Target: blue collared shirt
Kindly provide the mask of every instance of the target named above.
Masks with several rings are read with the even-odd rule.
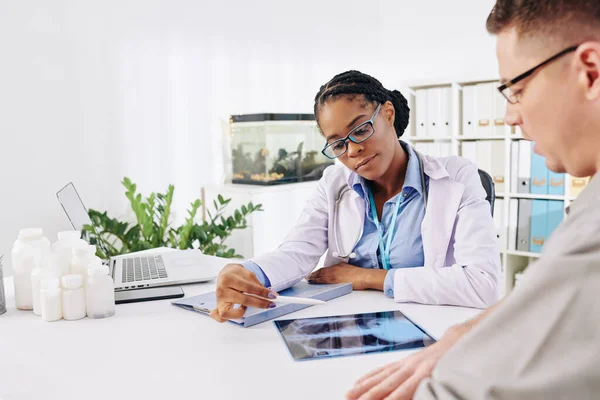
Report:
[[[391,268],[386,276],[384,284],[384,293],[390,297],[394,297],[394,276],[397,268],[405,268],[422,267],[424,263],[424,256],[421,232],[421,226],[425,213],[425,208],[421,178],[421,169],[414,150],[406,144],[401,142],[403,148],[408,151],[409,158],[405,180],[402,191],[384,204],[381,221],[384,228],[384,243],[392,232],[387,232],[386,228],[390,226],[397,196],[403,196],[397,216],[395,232],[392,239],[390,253],[390,260]],[[365,217],[362,237],[354,248],[355,258],[349,260],[349,264],[365,268],[383,268],[379,251],[379,240],[376,227],[371,215],[368,191],[368,182],[357,174],[351,173],[349,180],[352,188],[365,202]],[[259,266],[250,260],[243,263],[244,267],[254,272],[261,283],[267,287],[271,286],[270,281]],[[426,191],[428,187],[429,178],[425,176]]]

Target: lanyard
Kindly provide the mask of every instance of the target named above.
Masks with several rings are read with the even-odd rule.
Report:
[[[390,268],[390,251],[392,239],[395,233],[395,226],[400,206],[402,203],[402,191],[397,196],[392,219],[388,231],[388,236],[387,241],[384,245],[384,239],[383,225],[379,222],[375,202],[371,191],[369,188],[370,207],[373,220],[377,229],[379,242],[379,249],[384,269],[389,270]]]

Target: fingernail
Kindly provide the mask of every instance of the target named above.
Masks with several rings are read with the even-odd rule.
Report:
[[[271,309],[276,307],[276,304],[274,303],[270,303],[268,307]]]
[[[273,299],[277,298],[277,295],[272,292],[269,292],[268,294],[268,298]]]

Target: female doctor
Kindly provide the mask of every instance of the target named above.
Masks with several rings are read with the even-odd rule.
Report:
[[[382,291],[397,302],[455,305],[484,308],[496,303],[500,278],[500,258],[493,221],[476,166],[465,159],[456,156],[439,158],[419,154],[407,144],[399,140],[408,125],[409,107],[401,92],[387,90],[377,79],[357,71],[348,71],[338,75],[321,87],[315,98],[314,111],[318,125],[326,140],[323,154],[342,163],[326,169],[314,195],[307,203],[296,225],[277,250],[254,258],[242,264],[228,264],[217,278],[217,307],[210,315],[219,322],[243,316],[247,306],[263,308],[275,307],[274,303],[246,295],[250,293],[269,298],[305,278],[311,283],[352,283],[354,290],[374,289]],[[313,272],[320,258],[326,252],[324,267]]]

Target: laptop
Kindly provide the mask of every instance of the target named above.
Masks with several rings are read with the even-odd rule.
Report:
[[[218,257],[206,255],[199,250],[155,249],[112,257],[107,261],[114,283],[115,291],[129,290],[150,287],[155,287],[205,282],[215,279],[220,271],[230,260]],[[87,210],[74,185],[70,182],[56,193],[58,199],[74,230],[81,231],[84,225],[91,223]],[[107,254],[106,249],[101,249]]]

